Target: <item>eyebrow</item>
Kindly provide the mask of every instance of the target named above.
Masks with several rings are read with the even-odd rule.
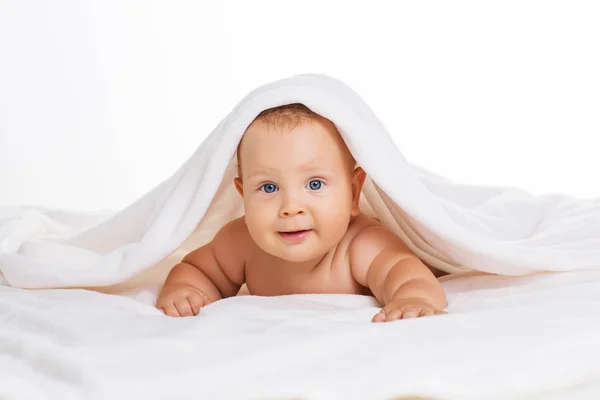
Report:
[[[314,158],[296,168],[305,172],[312,172],[329,173],[331,172],[330,168],[325,168],[318,166],[313,165],[315,162],[316,158]],[[259,166],[255,170],[251,170],[248,174],[248,179],[254,178],[254,177],[268,174],[276,171],[276,169],[267,167]]]
[[[274,169],[265,167],[264,167],[253,170],[248,173],[248,179],[254,178],[254,177],[268,174],[270,172],[274,171]]]

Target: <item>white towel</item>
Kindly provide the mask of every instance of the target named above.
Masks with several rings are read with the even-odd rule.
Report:
[[[262,110],[299,101],[334,123],[357,161],[369,175],[360,201],[363,211],[380,219],[384,225],[393,230],[429,265],[448,272],[475,270],[508,275],[520,275],[543,271],[568,271],[600,268],[600,209],[597,201],[584,201],[561,195],[533,196],[517,189],[474,186],[457,184],[409,163],[373,111],[353,90],[338,80],[324,75],[309,74],[290,77],[258,87],[241,100],[173,175],[128,207],[111,215],[85,215],[53,210],[10,208],[0,210],[0,269],[11,286],[31,288],[108,286],[124,282],[163,263],[162,278],[169,260],[205,243],[226,222],[242,214],[244,207],[231,182],[236,172],[235,151],[244,130]]]
[[[600,390],[600,271],[509,277],[491,275],[454,278],[443,282],[449,300],[448,315],[380,323],[369,322],[378,309],[373,297],[337,294],[314,294],[266,297],[240,295],[209,304],[197,317],[169,318],[153,307],[153,295],[141,289],[128,296],[110,296],[87,290],[27,290],[0,285],[0,399],[128,399],[158,400],[171,399],[233,399],[374,400],[410,398],[472,400],[598,399]]]

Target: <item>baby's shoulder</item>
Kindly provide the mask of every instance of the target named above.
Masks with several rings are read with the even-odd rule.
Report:
[[[229,235],[244,235],[248,234],[248,230],[244,220],[244,216],[241,216],[230,221],[225,224],[219,231],[220,234],[222,232]]]
[[[354,221],[357,225],[354,227],[350,226],[348,230],[352,230],[352,239],[349,244],[349,249],[350,257],[354,256],[358,256],[362,257],[368,254],[376,255],[381,251],[385,249],[390,250],[399,251],[408,255],[413,253],[402,240],[400,237],[373,218],[360,213],[361,218],[356,217]]]
[[[239,254],[251,244],[251,238],[244,220],[244,217],[240,217],[227,222],[215,235],[213,241],[213,245],[226,251],[236,250],[234,251]]]
[[[380,222],[374,218],[363,214],[359,214],[351,220],[347,231],[347,235],[354,236],[366,229],[370,227],[377,226],[381,226]]]
[[[369,230],[369,228],[374,227],[381,226],[378,220],[364,214],[359,214],[351,220],[343,240],[346,244],[345,248],[349,249],[356,244],[356,238],[360,236],[365,230]]]

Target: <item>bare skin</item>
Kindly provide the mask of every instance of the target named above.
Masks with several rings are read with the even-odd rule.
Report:
[[[209,243],[191,252],[171,270],[159,295],[156,306],[169,316],[196,316],[203,306],[220,299],[237,295],[244,282],[252,295],[265,296],[312,293],[331,293],[373,295],[384,307],[371,321],[378,322],[443,314],[446,303],[445,291],[429,268],[394,234],[372,219],[360,213],[359,198],[366,175],[362,168],[354,168],[354,161],[334,125],[328,119],[322,118],[298,126],[289,132],[278,133],[257,120],[247,128],[239,148],[241,164],[240,174],[233,182],[244,201],[245,215],[226,224]]]

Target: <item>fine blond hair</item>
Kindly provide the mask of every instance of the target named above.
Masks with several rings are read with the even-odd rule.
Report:
[[[266,109],[259,113],[251,123],[249,127],[258,122],[265,124],[269,128],[279,130],[280,133],[286,130],[290,131],[303,124],[321,120],[331,121],[314,112],[302,103],[293,103]],[[238,145],[236,153],[238,168],[238,176],[241,176],[241,161],[240,154],[241,140]],[[352,156],[350,155],[352,167],[355,163]]]

